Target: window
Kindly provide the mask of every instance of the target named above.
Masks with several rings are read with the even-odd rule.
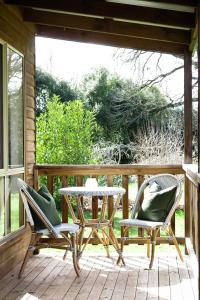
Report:
[[[24,138],[23,129],[23,95],[22,84],[23,68],[22,57],[14,51],[8,48],[7,55],[8,77],[8,118],[9,122],[8,127],[9,132],[8,136],[9,140],[9,168],[23,167],[23,155],[24,157],[23,148],[23,142]]]
[[[24,225],[24,210],[21,199],[20,201],[17,185],[17,177],[24,178],[24,115],[23,92],[23,56],[17,51],[6,44],[0,42],[0,239],[14,232]]]
[[[0,43],[0,169],[4,168],[3,167],[3,47]]]

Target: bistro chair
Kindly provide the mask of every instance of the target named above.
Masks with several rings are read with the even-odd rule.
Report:
[[[139,190],[137,194],[136,199],[132,208],[131,217],[130,219],[124,219],[120,221],[120,226],[122,226],[121,251],[123,253],[124,242],[130,238],[125,236],[131,227],[136,227],[144,229],[147,233],[148,237],[144,237],[147,243],[147,255],[150,259],[149,269],[151,269],[153,265],[155,251],[155,247],[160,229],[165,231],[167,234],[167,238],[174,243],[181,261],[183,261],[183,257],[180,250],[178,243],[171,227],[171,219],[178,205],[180,199],[181,193],[181,185],[178,179],[174,176],[170,174],[164,174],[160,175],[154,176],[144,181]],[[145,195],[143,202],[142,201],[143,194],[148,185],[149,187],[149,192],[147,196]],[[118,264],[121,260],[119,256]],[[150,249],[150,244],[151,246],[151,252]]]
[[[61,223],[55,204],[54,199],[45,187],[43,187],[43,194],[46,198],[45,200],[43,196],[41,199],[40,191],[37,192],[25,183],[22,179],[18,178],[17,182],[22,200],[24,205],[27,216],[27,222],[30,226],[31,230],[31,239],[26,253],[18,276],[20,278],[22,274],[27,262],[29,257],[33,255],[33,252],[43,248],[56,248],[65,250],[65,253],[63,257],[65,261],[68,250],[72,252],[72,259],[75,272],[79,276],[80,269],[77,257],[77,243],[79,230],[79,226],[75,224]],[[44,205],[43,210],[38,205],[35,197],[39,197],[39,201],[44,201]],[[48,206],[50,207],[50,219],[44,213]],[[56,224],[58,225],[52,225],[52,223]]]

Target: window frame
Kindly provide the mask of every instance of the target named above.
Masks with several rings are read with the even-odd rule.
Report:
[[[10,210],[9,205],[7,199],[9,199],[9,176],[19,175],[24,178],[25,174],[25,71],[24,56],[21,52],[16,49],[11,45],[0,39],[0,45],[2,45],[2,84],[3,90],[2,94],[3,106],[2,112],[3,116],[3,168],[0,168],[0,178],[4,178],[4,236],[0,236],[0,243],[6,239],[10,239],[10,237],[15,236],[17,233],[25,228],[25,217],[23,205],[19,204],[19,228],[12,232],[10,230],[8,223],[9,218],[11,218]],[[23,122],[23,167],[13,168],[9,168],[9,121],[8,117],[9,113],[8,100],[8,67],[7,58],[8,48],[15,52],[22,57],[22,90],[23,114],[22,118]],[[21,216],[23,216],[23,225],[20,225],[21,221]]]

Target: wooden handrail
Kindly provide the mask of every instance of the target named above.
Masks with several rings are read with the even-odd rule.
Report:
[[[134,164],[112,165],[57,165],[48,165],[42,164],[44,165],[35,165],[34,170],[38,172],[38,175],[43,175],[62,176],[67,175],[71,176],[86,175],[95,175],[93,176],[102,175],[153,175],[161,173],[180,174],[184,174],[184,169],[183,171],[182,165],[138,165]]]

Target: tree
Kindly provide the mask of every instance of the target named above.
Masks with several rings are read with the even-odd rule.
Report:
[[[52,164],[50,163],[65,164],[86,164],[91,162],[92,158],[91,156],[92,152],[92,140],[95,124],[95,118],[94,113],[87,111],[83,108],[83,103],[79,100],[72,101],[68,103],[61,103],[59,96],[55,96],[47,102],[46,112],[37,117],[36,128],[37,131],[36,136],[36,143],[37,163],[45,163]]]
[[[131,80],[121,79],[118,75],[109,73],[105,68],[101,68],[90,74],[85,78],[83,91],[85,99],[86,106],[95,111],[97,122],[103,129],[103,134],[105,139],[126,144],[131,140],[133,140],[134,136],[139,128],[151,120],[152,121],[161,122],[166,121],[169,113],[169,109],[156,111],[159,107],[163,107],[167,105],[167,100],[156,87],[148,87],[141,90],[139,85],[134,84]]]
[[[156,86],[161,88],[168,100],[168,104],[165,108],[170,108],[183,106],[183,85],[182,87],[182,91],[180,90],[173,95],[170,95],[168,87],[170,81],[174,82],[178,76],[183,79],[184,62],[182,56],[175,55],[165,54],[154,52],[150,52],[128,49],[118,49],[113,57],[120,63],[129,65],[131,70],[132,70],[132,74],[136,74],[136,77],[133,76],[140,86],[141,89],[152,86]],[[192,60],[193,72],[192,76],[193,84],[193,102],[197,102],[197,90],[196,92],[198,78],[197,73],[197,56],[195,52]]]
[[[46,108],[47,100],[53,97],[53,95],[56,95],[60,97],[61,102],[69,102],[69,101],[77,99],[77,93],[76,89],[71,87],[71,85],[67,82],[63,80],[59,80],[48,73],[40,69],[37,69],[36,72],[36,114],[37,116],[41,113],[45,112]]]

